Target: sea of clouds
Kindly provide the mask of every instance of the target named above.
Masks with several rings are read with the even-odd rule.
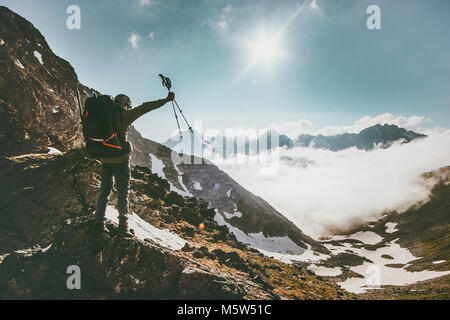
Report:
[[[340,128],[333,128],[333,132],[353,132],[377,123],[394,123],[399,125],[428,135],[428,137],[405,144],[397,143],[386,149],[378,148],[372,151],[366,151],[353,148],[337,152],[307,147],[300,147],[292,149],[280,149],[268,156],[262,162],[252,158],[247,161],[230,161],[218,163],[219,167],[248,190],[263,198],[284,215],[290,219],[304,232],[315,237],[324,236],[337,231],[344,231],[358,223],[375,219],[387,211],[394,210],[402,211],[419,202],[427,200],[433,185],[433,181],[426,181],[421,177],[422,173],[450,165],[450,130],[438,129],[417,130],[417,126],[429,120],[418,117],[405,118],[381,115],[377,119],[366,117],[358,121],[352,126]],[[382,122],[380,118],[391,118],[392,121]]]

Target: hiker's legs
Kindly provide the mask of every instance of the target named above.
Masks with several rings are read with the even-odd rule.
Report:
[[[118,196],[118,201],[119,221],[125,222],[128,220],[129,208],[129,202],[130,180],[130,166],[129,161],[121,164],[115,164],[115,168],[114,172],[115,180]]]
[[[101,175],[101,183],[100,192],[97,200],[95,217],[98,221],[104,218],[106,208],[112,188],[113,184],[113,171],[108,164],[102,164]]]

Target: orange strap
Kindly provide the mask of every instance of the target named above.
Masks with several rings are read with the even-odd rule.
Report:
[[[102,139],[98,139],[90,138],[89,139],[96,142],[102,142],[103,145],[114,148],[121,149],[123,148],[120,146],[110,144],[106,143],[111,140],[118,135],[116,134],[118,133],[114,133],[113,135],[106,140]]]
[[[115,133],[111,136],[111,137],[106,140],[105,141],[105,142],[109,141],[118,135]]]
[[[120,146],[119,146],[108,144],[105,142],[103,142],[103,145],[114,148],[121,149],[123,148]]]
[[[89,138],[90,140],[98,142],[105,142],[109,141],[118,135],[115,132],[112,136],[105,140],[103,139]]]

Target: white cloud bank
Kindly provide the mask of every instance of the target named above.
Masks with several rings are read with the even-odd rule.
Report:
[[[364,129],[378,124],[385,125],[383,124],[395,125],[410,130],[417,130],[421,128],[419,126],[432,121],[431,120],[421,116],[412,116],[410,117],[396,116],[389,113],[385,113],[374,117],[366,116],[362,118],[357,121],[351,126],[345,127],[325,127],[317,131],[318,134],[329,135],[341,134],[346,132],[351,133],[358,133]]]
[[[421,174],[450,164],[450,131],[433,134],[427,138],[414,141],[408,144],[394,144],[391,148],[371,151],[358,150],[353,148],[337,152],[310,148],[295,148],[290,150],[280,149],[280,157],[286,157],[280,161],[277,173],[273,175],[261,175],[261,165],[253,164],[236,165],[232,164],[219,164],[220,167],[246,188],[267,201],[309,235],[316,236],[326,235],[328,228],[344,228],[357,219],[369,219],[380,215],[387,210],[397,209],[402,210],[419,201],[427,199],[431,186],[425,185],[420,176]],[[403,122],[412,125],[422,122],[415,118],[396,119]],[[367,118],[366,123],[371,122],[374,118]]]

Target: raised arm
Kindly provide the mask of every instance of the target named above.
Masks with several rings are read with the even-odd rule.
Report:
[[[168,102],[173,100],[174,99],[174,95],[173,93],[169,93],[169,95],[164,99],[143,103],[143,104],[135,108],[130,110],[126,110],[124,113],[124,121],[126,126],[130,125],[140,117],[145,114],[149,112],[159,108],[163,106]]]

